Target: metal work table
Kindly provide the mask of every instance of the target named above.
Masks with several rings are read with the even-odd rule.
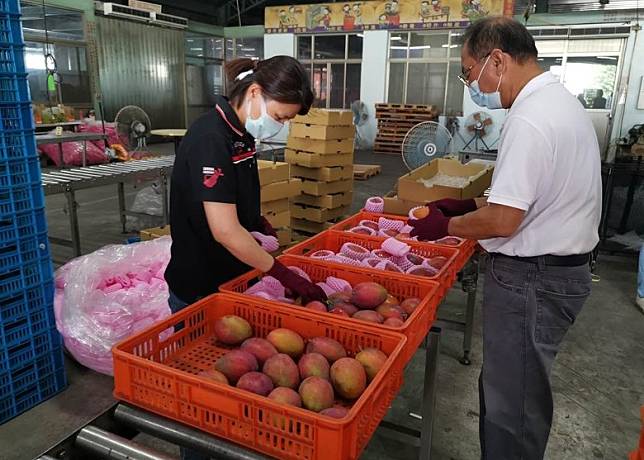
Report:
[[[171,138],[174,143],[174,153],[177,154],[179,146],[183,138],[186,135],[187,129],[156,129],[150,131],[150,134],[155,136]]]
[[[79,120],[74,121],[61,122],[49,123],[35,123],[35,130],[44,129],[51,129],[55,128],[59,126],[64,127],[70,127],[75,128],[83,124],[83,122]]]
[[[72,247],[75,258],[81,254],[80,235],[75,192],[82,190],[106,185],[117,184],[118,192],[119,214],[123,232],[125,232],[126,215],[140,216],[144,214],[129,211],[125,209],[125,202],[124,183],[142,180],[159,180],[163,198],[163,221],[164,225],[169,223],[168,197],[167,183],[174,164],[174,156],[165,156],[157,158],[110,164],[51,171],[42,173],[42,184],[45,195],[64,193],[66,197],[68,206],[71,240],[50,237],[51,243]]]
[[[86,151],[87,141],[101,140],[105,140],[108,136],[98,133],[82,133],[64,132],[60,135],[50,134],[36,134],[35,137],[37,145],[51,144],[58,144],[59,147],[60,161],[61,166],[65,166],[64,161],[62,144],[66,142],[83,142],[82,166],[86,167]]]

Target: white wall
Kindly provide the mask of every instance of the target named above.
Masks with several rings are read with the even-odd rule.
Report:
[[[366,104],[369,114],[369,119],[367,124],[362,129],[361,135],[368,145],[372,146],[376,136],[377,130],[377,122],[375,118],[375,103],[386,102],[386,81],[388,46],[388,31],[384,30],[376,31],[365,31],[363,42],[363,54],[361,72],[361,84],[360,99]]]
[[[278,55],[285,55],[295,57],[295,44],[296,42],[294,34],[284,33],[286,34],[264,34],[264,58],[266,59]]]
[[[616,121],[613,132],[613,138],[616,138],[627,135],[628,130],[635,124],[639,124],[644,123],[644,109],[637,109],[637,102],[642,83],[642,78],[644,75],[644,31],[640,31],[636,41],[636,32],[631,32],[627,44],[624,69],[622,81],[625,85],[626,81],[625,71],[629,62],[631,62],[627,90],[623,108],[624,112],[621,124],[618,116],[616,116]],[[635,43],[635,49],[632,48]],[[618,103],[622,101],[619,98]]]

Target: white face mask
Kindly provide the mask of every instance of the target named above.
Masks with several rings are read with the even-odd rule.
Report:
[[[280,132],[284,125],[271,117],[267,112],[267,107],[264,98],[260,95],[260,117],[256,119],[252,119],[251,111],[252,103],[252,99],[249,100],[247,104],[247,115],[245,124],[245,128],[255,139],[260,141],[272,138]]]
[[[482,107],[486,107],[490,109],[498,109],[502,108],[501,93],[500,95],[499,88],[501,83],[502,75],[499,78],[496,91],[491,93],[482,92],[479,86],[479,80],[491,56],[489,56],[485,62],[477,79],[469,84],[469,89],[470,97],[472,98],[473,102]]]

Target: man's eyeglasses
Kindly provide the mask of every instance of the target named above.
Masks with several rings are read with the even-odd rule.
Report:
[[[473,68],[481,62],[490,56],[491,52],[487,54],[474,64],[473,64],[466,69],[460,74],[457,77],[464,85],[468,87],[470,86],[470,82],[469,80],[470,74]]]

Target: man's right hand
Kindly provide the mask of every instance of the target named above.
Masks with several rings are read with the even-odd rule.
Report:
[[[316,300],[323,302],[327,302],[327,297],[322,288],[305,279],[294,272],[277,260],[275,260],[271,269],[266,274],[275,278],[282,283],[284,287],[290,290],[299,297],[301,297],[303,305],[304,305],[311,301]]]
[[[450,217],[460,216],[477,210],[477,205],[475,199],[469,199],[461,200],[450,198],[444,198],[428,203],[432,204],[442,212],[445,216]]]

